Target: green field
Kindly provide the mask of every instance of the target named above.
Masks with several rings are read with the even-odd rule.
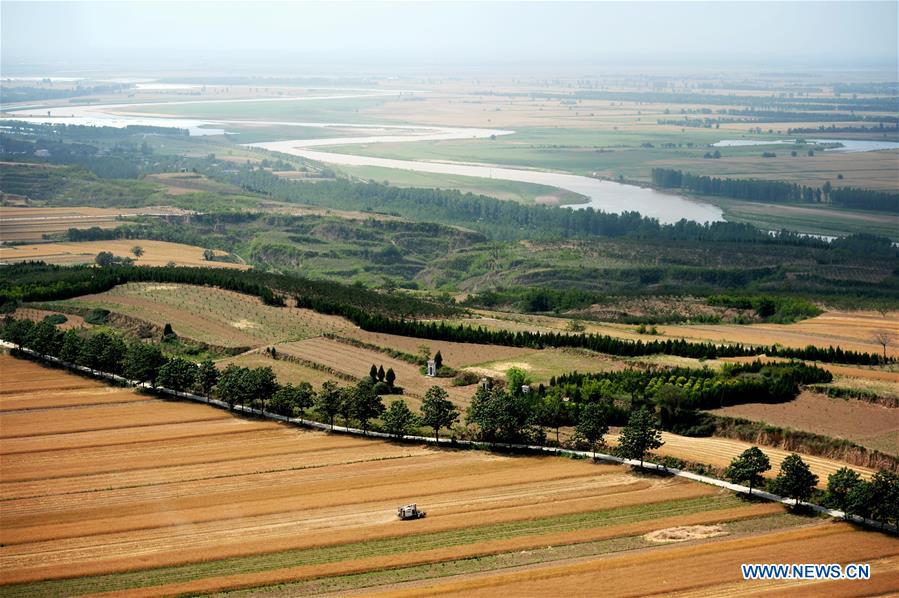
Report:
[[[455,189],[465,193],[481,194],[502,199],[518,201],[524,203],[558,203],[564,205],[586,202],[586,198],[579,194],[550,186],[497,179],[409,171],[371,166],[340,166],[338,169],[350,176],[363,180],[372,180],[402,187],[418,187],[448,189]]]

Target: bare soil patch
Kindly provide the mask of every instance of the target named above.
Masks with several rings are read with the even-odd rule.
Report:
[[[793,401],[778,404],[750,403],[712,410],[711,413],[763,422],[776,426],[802,430],[833,437],[851,440],[865,447],[880,450],[885,448],[878,440],[884,434],[899,433],[899,410],[862,401],[835,399],[820,393],[805,390]],[[884,451],[894,454],[899,453],[898,445]]]
[[[644,538],[652,542],[661,543],[683,542],[692,540],[709,538],[727,534],[720,525],[696,525],[692,526],[681,526],[657,530],[645,535]]]

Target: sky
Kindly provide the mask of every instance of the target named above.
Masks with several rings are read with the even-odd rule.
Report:
[[[752,2],[720,0],[716,2],[312,2],[29,2],[0,0],[0,67],[6,73],[20,74],[36,67],[75,71],[102,68],[247,70],[283,74],[302,69],[380,70],[405,66],[502,67],[519,70],[546,68],[556,65],[637,65],[737,67],[758,65],[768,68],[897,66],[897,2],[834,1]]]

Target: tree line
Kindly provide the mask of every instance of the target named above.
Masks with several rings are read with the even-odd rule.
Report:
[[[714,427],[699,410],[716,408],[750,402],[782,403],[792,400],[798,395],[801,385],[830,382],[833,376],[826,370],[799,362],[767,364],[758,360],[745,364],[727,364],[719,370],[704,368],[657,368],[641,369],[629,368],[621,371],[586,374],[574,372],[551,378],[548,387],[539,387],[536,393],[549,403],[561,401],[567,414],[562,418],[571,423],[579,410],[593,403],[601,403],[614,425],[622,425],[627,419],[628,413],[641,406],[645,406],[658,413],[661,427],[666,430],[692,436],[712,434]]]
[[[344,316],[355,322],[366,314],[381,313],[401,317],[418,316],[422,317],[447,316],[458,313],[459,309],[450,305],[427,301],[402,293],[382,293],[358,286],[263,272],[256,270],[239,271],[230,269],[198,267],[160,267],[113,265],[103,268],[88,266],[64,267],[37,262],[16,264],[4,267],[0,279],[0,306],[7,311],[18,303],[32,301],[51,301],[104,292],[116,286],[131,282],[152,282],[206,285],[256,296],[268,305],[283,306],[285,296],[294,296],[298,306],[312,309],[321,313]]]
[[[342,180],[307,183],[288,180],[263,169],[245,167],[225,172],[215,169],[204,170],[204,174],[254,193],[270,196],[285,201],[316,205],[339,209],[385,212],[413,219],[474,228],[492,238],[505,240],[589,237],[628,237],[640,239],[712,241],[732,241],[815,246],[826,246],[821,241],[787,233],[775,237],[749,224],[721,221],[703,224],[685,220],[672,224],[660,224],[657,219],[641,216],[638,212],[608,213],[588,207],[580,210],[542,205],[529,205],[451,190],[394,187],[374,182],[361,183]]]
[[[751,447],[732,460],[724,473],[724,477],[733,483],[748,485],[750,495],[754,487],[766,486],[769,491],[794,501],[796,506],[817,497],[824,506],[844,512],[847,518],[854,515],[879,521],[884,525],[894,525],[899,532],[899,474],[885,469],[877,471],[870,481],[863,480],[858,473],[845,466],[829,476],[826,489],[823,493],[817,490],[818,478],[798,454],[791,454],[782,461],[778,475],[766,484],[763,474],[771,469],[770,459],[757,447]]]
[[[776,345],[751,347],[740,344],[730,345],[719,345],[709,342],[689,342],[681,339],[631,340],[597,334],[574,334],[555,332],[512,331],[499,329],[488,329],[460,324],[454,325],[443,322],[424,322],[416,320],[391,318],[375,314],[365,314],[354,322],[365,330],[434,340],[533,348],[537,349],[549,347],[571,347],[591,350],[596,352],[629,357],[662,354],[702,359],[712,359],[764,355],[833,363],[865,365],[876,365],[892,360],[873,353],[851,351],[836,347],[821,348],[810,345],[801,349]]]
[[[685,189],[691,192],[703,195],[727,197],[757,202],[778,203],[822,203],[827,202],[847,208],[899,212],[899,194],[872,190],[847,187],[833,188],[829,182],[821,187],[812,187],[780,181],[745,179],[718,178],[690,173],[674,169],[660,168],[653,168],[651,172],[652,182],[656,185],[667,188]]]
[[[460,325],[419,321],[414,317],[449,316],[460,312],[455,306],[425,301],[402,293],[381,293],[358,286],[298,278],[252,270],[244,271],[217,268],[145,267],[118,265],[102,268],[85,266],[63,267],[33,262],[5,267],[0,282],[0,307],[8,311],[20,302],[57,300],[107,291],[115,286],[131,282],[151,282],[208,285],[256,296],[269,305],[284,306],[284,295],[293,294],[297,307],[308,308],[321,313],[345,317],[365,330],[436,340],[521,347],[575,347],[619,356],[635,356],[665,354],[702,359],[766,355],[827,362],[866,365],[876,365],[890,360],[879,355],[846,350],[839,347],[819,348],[811,345],[802,349],[773,346],[717,345],[711,342],[699,343],[676,339],[645,341],[620,339],[608,335],[496,330]]]

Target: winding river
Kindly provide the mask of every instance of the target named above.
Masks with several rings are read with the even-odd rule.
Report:
[[[173,127],[187,129],[191,135],[217,135],[226,133],[228,125],[300,126],[359,131],[361,136],[334,137],[255,143],[246,145],[335,165],[372,166],[421,172],[497,179],[550,186],[574,192],[589,198],[586,203],[571,205],[574,209],[590,208],[615,213],[635,211],[664,223],[671,223],[684,219],[705,223],[723,220],[722,211],[714,205],[678,195],[611,181],[564,173],[501,167],[488,164],[402,160],[326,152],[315,148],[327,146],[400,142],[475,139],[514,134],[510,130],[409,125],[365,125],[342,123],[320,123],[254,120],[217,120],[170,118],[162,114],[129,113],[129,108],[161,107],[191,103],[204,104],[251,102],[282,102],[312,100],[335,100],[351,98],[396,95],[399,91],[368,91],[364,93],[283,98],[204,100],[85,106],[57,108],[29,108],[6,112],[9,118],[36,122],[121,127],[132,125]]]

